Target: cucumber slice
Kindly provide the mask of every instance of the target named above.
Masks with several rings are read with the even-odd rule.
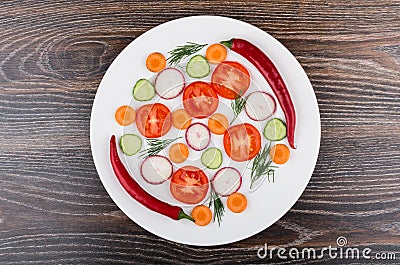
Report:
[[[210,169],[216,169],[220,167],[222,163],[222,155],[221,151],[217,148],[209,148],[205,151],[204,151],[201,157],[201,161],[203,165]]]
[[[133,89],[133,96],[136,100],[141,101],[148,101],[152,99],[155,95],[155,89],[151,82],[150,82],[146,79],[141,79],[137,81]]]
[[[141,149],[142,145],[142,141],[140,137],[134,134],[126,134],[122,136],[120,140],[120,145],[123,153],[129,156],[131,156],[135,154]]]
[[[202,78],[207,76],[210,72],[210,66],[206,58],[201,55],[196,55],[191,58],[186,67],[186,71],[189,76],[193,78]]]
[[[277,118],[272,118],[274,119],[269,120],[266,125],[264,129],[264,135],[266,138],[267,139],[271,141],[279,141],[285,138],[286,136],[286,125],[281,119]]]

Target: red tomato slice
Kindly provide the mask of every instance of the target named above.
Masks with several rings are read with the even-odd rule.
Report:
[[[259,132],[253,125],[246,123],[242,124],[239,124],[231,127],[225,132],[223,141],[225,150],[228,156],[232,159],[240,162],[249,160],[253,158],[257,155],[260,150],[261,146],[261,137]]]
[[[196,118],[205,118],[211,115],[217,110],[219,102],[218,96],[216,92],[212,88],[210,84],[202,81],[198,81],[190,84],[184,89],[183,96],[183,104],[186,111],[192,116]]]
[[[144,105],[139,108],[136,113],[136,124],[139,131],[142,135],[148,138],[157,138],[162,136],[166,134],[170,130],[172,123],[172,117],[169,109],[165,105],[158,103],[150,104]]]
[[[170,191],[174,198],[181,202],[189,204],[196,204],[201,202],[206,196],[208,192],[209,186],[209,181],[205,173],[200,169],[196,167],[192,166],[184,166],[178,170],[174,173],[171,179],[170,186]]]
[[[233,99],[239,94],[244,95],[248,89],[250,85],[250,75],[247,69],[241,64],[237,62],[229,61],[224,61],[217,66],[214,71],[211,78],[212,86],[217,93],[222,97],[229,99]]]

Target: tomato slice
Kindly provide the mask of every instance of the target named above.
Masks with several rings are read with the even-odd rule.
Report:
[[[209,186],[209,181],[205,173],[199,168],[192,166],[184,166],[178,170],[174,173],[171,179],[170,186],[170,191],[174,198],[181,202],[189,204],[196,204],[201,202],[206,196],[208,192]]]
[[[233,99],[239,94],[244,95],[248,89],[250,85],[250,75],[247,69],[241,64],[237,62],[229,61],[224,61],[217,66],[214,71],[211,78],[212,86],[217,93],[222,97],[229,99]]]
[[[218,107],[219,101],[217,93],[213,90],[212,86],[208,83],[199,81],[190,84],[184,89],[183,96],[183,104],[186,111],[192,116],[196,118],[205,118],[209,116],[215,112]]]
[[[172,117],[169,109],[164,105],[160,103],[156,103],[154,104],[150,104],[144,105],[139,108],[136,113],[136,124],[139,131],[142,135],[148,138],[157,138],[162,136],[166,134],[170,129],[172,125]]]
[[[253,125],[246,123],[242,124],[239,124],[231,127],[225,132],[223,140],[224,147],[227,154],[230,158],[236,161],[240,162],[249,160],[253,158],[257,155],[260,150],[261,146],[261,137],[259,132]]]

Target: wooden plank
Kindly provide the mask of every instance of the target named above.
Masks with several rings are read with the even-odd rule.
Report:
[[[375,251],[390,251],[400,255],[400,99],[400,1],[148,1],[81,1],[74,3],[67,1],[20,1],[8,0],[0,4],[0,264],[34,263],[45,264],[123,264],[127,263],[168,264],[197,264],[267,263],[257,257],[257,249],[267,243],[272,246],[321,248],[336,244],[337,236],[346,236],[349,246],[370,247]],[[129,220],[116,206],[105,191],[94,167],[90,151],[89,134],[90,111],[99,82],[110,64],[120,51],[140,34],[161,23],[180,17],[203,14],[228,16],[251,23],[273,35],[293,53],[305,69],[313,85],[320,107],[322,127],[321,151],[314,174],[306,190],[294,207],[278,222],[264,231],[248,239],[236,243],[218,247],[195,247],[173,243],[150,234]],[[335,264],[354,264],[375,263],[370,260],[332,260],[325,256],[323,261]],[[301,259],[290,263],[301,264],[319,263],[322,261]],[[276,257],[269,263],[276,264],[289,263]]]

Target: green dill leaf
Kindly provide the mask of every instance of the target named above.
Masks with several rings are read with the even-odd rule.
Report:
[[[183,138],[181,137],[176,137],[178,138],[171,139],[167,139],[163,140],[159,139],[146,139],[146,141],[149,146],[148,148],[139,152],[140,153],[140,157],[145,157],[157,155],[158,153],[164,149],[170,144],[180,138]]]
[[[168,52],[170,56],[166,59],[169,63],[174,65],[178,64],[181,60],[186,58],[191,55],[199,51],[208,44],[199,44],[191,42],[188,42],[184,45],[182,45],[178,46],[174,49]]]

